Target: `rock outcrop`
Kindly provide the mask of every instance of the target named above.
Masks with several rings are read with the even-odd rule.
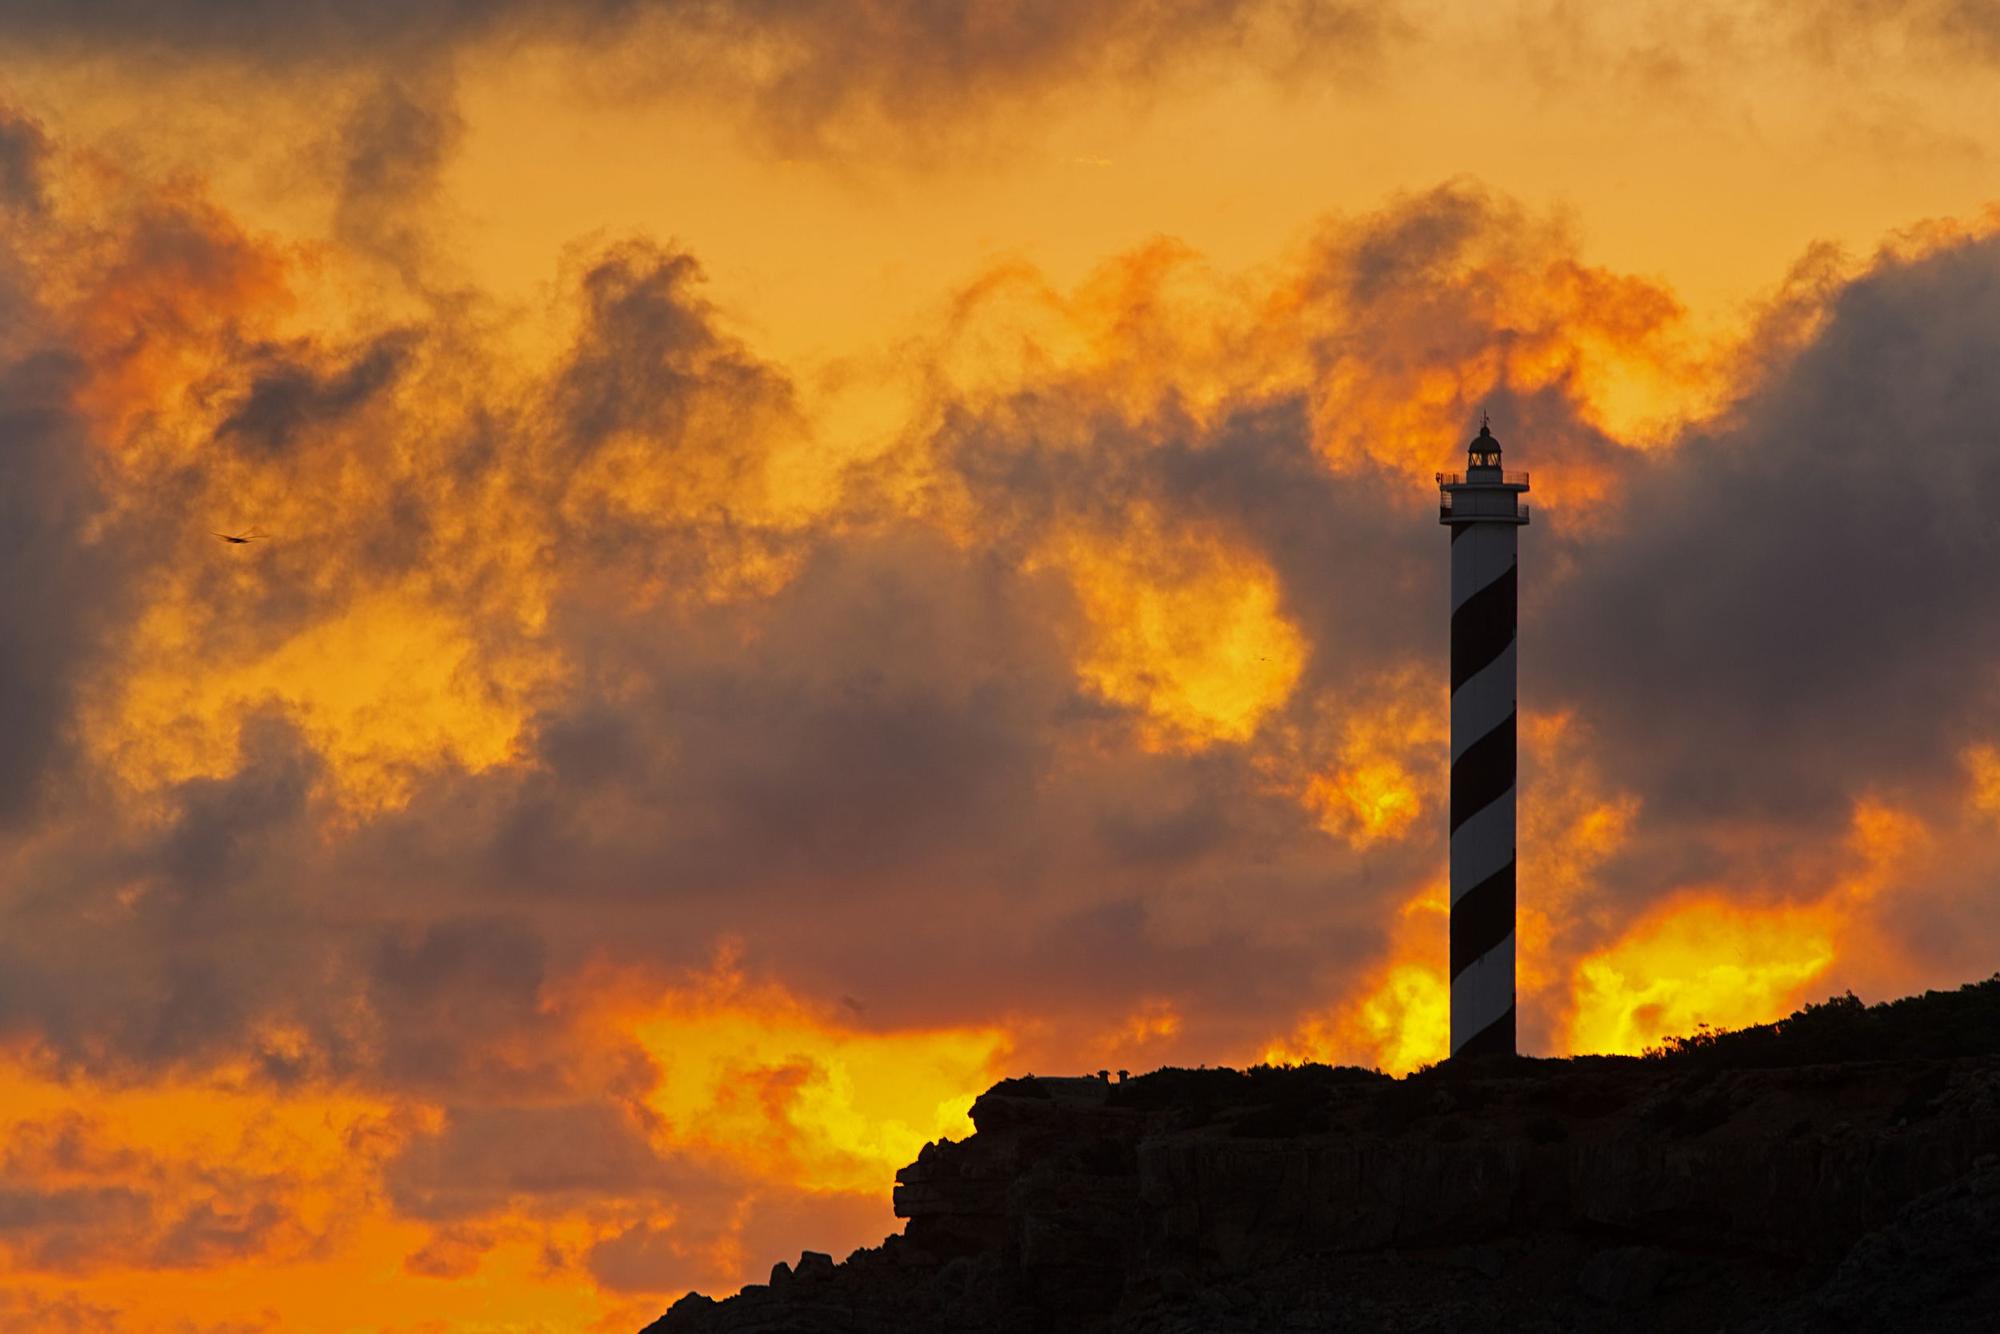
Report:
[[[2000,978],[1868,1011],[1849,999],[1811,1008],[1776,1026],[1686,1040],[1653,1057],[1451,1063],[1399,1080],[1353,1069],[1168,1070],[1130,1080],[1005,1080],[973,1105],[974,1136],[930,1145],[899,1176],[894,1199],[906,1231],[835,1266],[812,1252],[771,1284],[720,1302],[690,1296],[650,1327],[648,1334],[868,1331],[1278,1331],[1287,1330],[1756,1331],[2000,1331]]]

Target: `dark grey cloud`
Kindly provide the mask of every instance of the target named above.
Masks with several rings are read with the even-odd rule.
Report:
[[[218,434],[266,451],[278,451],[290,445],[298,433],[317,424],[336,424],[393,384],[409,358],[413,337],[405,332],[392,332],[370,340],[349,362],[330,371],[320,370],[317,356],[310,362],[290,357],[284,348],[259,349],[244,359],[252,378],[240,405],[219,425]]]
[[[387,75],[356,99],[326,151],[336,186],[333,233],[357,253],[385,261],[411,286],[421,288],[441,261],[434,226],[442,174],[463,137],[465,126],[448,73],[415,67]]]
[[[233,775],[189,780],[163,794],[164,820],[137,828],[99,816],[78,824],[59,807],[48,810],[50,835],[8,889],[4,981],[0,981],[0,1030],[33,1035],[56,1064],[116,1076],[201,1062],[257,1045],[250,1034],[262,1021],[297,1006],[325,1015],[341,1004],[323,969],[330,940],[305,928],[302,877],[316,839],[305,802],[318,762],[288,719],[270,711],[249,720]],[[279,1059],[267,1073],[281,1081],[302,1075]]]
[[[117,1334],[123,1313],[117,1309],[89,1301],[73,1293],[47,1296],[35,1292],[0,1287],[0,1318],[23,1329],[46,1331],[50,1334]]]
[[[37,214],[45,207],[46,162],[50,149],[48,137],[38,122],[9,109],[0,108],[0,205]]]
[[[651,1293],[695,1290],[703,1281],[710,1267],[682,1229],[640,1222],[592,1245],[586,1257],[587,1269],[597,1282],[614,1291]]]
[[[44,178],[51,147],[37,124],[0,111],[0,195],[14,215],[0,214],[0,319],[9,331],[0,360],[0,559],[10,573],[0,593],[0,733],[10,738],[0,757],[0,826],[19,822],[31,812],[70,746],[67,723],[80,669],[100,629],[115,621],[121,602],[121,560],[115,543],[88,538],[103,501],[87,455],[87,434],[72,404],[88,368],[82,354],[53,330],[34,293],[35,277],[24,260],[41,238]]]
[[[157,876],[180,903],[189,904],[230,897],[269,852],[271,842],[292,832],[305,814],[309,787],[318,772],[314,757],[286,716],[274,709],[250,721],[240,745],[237,769],[227,778],[193,778],[177,786],[173,795],[175,811],[170,823],[136,855],[137,866]]]
[[[2000,342],[2000,244],[1990,239],[1954,244],[1917,259],[1886,259],[1834,297],[1824,327],[1787,367],[1736,406],[1727,419],[1633,472],[1611,504],[1610,525],[1529,627],[1534,686],[1587,704],[1622,780],[1636,785],[1660,821],[1772,821],[1821,828],[1864,791],[1903,796],[1955,780],[1957,752],[2000,728],[1995,662],[2000,626],[1991,584],[2000,545],[1981,505],[2000,489],[2000,384],[1989,371]]]
[[[427,921],[412,920],[384,925],[372,956],[364,958],[367,1002],[381,1033],[370,1072],[397,1087],[426,1089],[442,1097],[550,1087],[561,1082],[546,1062],[556,1061],[565,1037],[540,1007],[548,968],[548,946],[543,934],[525,919],[492,916],[450,916]],[[542,1037],[543,1062],[520,1063],[521,1038]],[[512,1051],[503,1056],[488,1039],[495,1034],[508,1034]]]
[[[1388,850],[1373,863],[1382,885],[1348,867],[1286,794],[1265,790],[1243,754],[1131,755],[1130,720],[1082,701],[1067,658],[1072,609],[1059,581],[947,543],[918,527],[829,541],[775,597],[687,614],[594,610],[561,628],[588,667],[564,706],[537,724],[533,767],[431,784],[406,811],[359,834],[343,877],[424,886],[428,900],[506,902],[523,929],[547,933],[552,973],[595,948],[659,969],[700,965],[717,937],[750,930],[758,960],[810,995],[864,994],[870,1020],[890,1024],[987,1017],[1015,1006],[1025,977],[1048,1004],[1121,1006],[1142,993],[1199,997],[1248,1025],[1334,959],[1359,959],[1375,942],[1370,900],[1426,855]],[[412,950],[393,1043],[434,1054],[439,1069],[463,1078],[470,1067],[446,1048],[498,1023],[526,1025],[535,960],[521,945],[518,959],[461,979],[443,949]],[[1241,894],[1345,933],[1332,943],[1260,920],[1186,939],[1160,938],[1152,913],[1163,893],[1219,903]],[[1104,755],[1057,743],[1076,726],[1108,728]],[[451,995],[462,1001],[450,1020],[429,1026],[423,1016]],[[436,1001],[416,985],[437,978]]]
[[[689,11],[666,28],[723,51],[753,46],[780,54],[755,85],[766,124],[788,147],[808,148],[827,142],[829,128],[880,117],[919,137],[943,122],[1104,76],[1130,85],[1157,82],[1220,52],[1248,58],[1274,72],[1371,73],[1386,44],[1403,30],[1399,6],[1375,0],[1125,0],[1087,6],[1040,0],[1000,7],[904,2],[857,7],[834,0],[747,0]]]
[[[69,52],[125,49],[165,57],[228,55],[303,64],[414,56],[486,36],[525,20],[583,27],[628,15],[640,6],[633,0],[615,0],[563,8],[532,0],[496,4],[475,0],[444,0],[424,4],[312,2],[294,5],[268,0],[175,0],[161,5],[138,0],[82,0],[75,4],[51,5],[35,0],[10,0],[0,7],[0,34],[15,42]]]
[[[150,1148],[133,1147],[120,1132],[97,1120],[95,1107],[17,1122],[11,1129],[0,1175],[0,1247],[17,1273],[88,1275],[107,1266],[159,1270],[189,1269],[259,1258],[319,1240],[296,1211],[298,1183],[281,1172],[251,1169],[225,1158],[191,1163],[155,1156]],[[0,1319],[10,1311],[5,1296],[0,1296]]]
[[[824,544],[773,598],[685,613],[583,605],[564,615],[561,630],[586,666],[570,699],[538,720],[533,769],[440,786],[382,829],[379,856],[453,878],[476,866],[480,878],[530,902],[553,890],[590,902],[648,899],[671,911],[788,897],[816,884],[824,912],[871,885],[908,887],[952,867],[1013,860],[1003,831],[1033,818],[1035,778],[1047,761],[1047,726],[1073,692],[1062,650],[1043,618],[1061,613],[1005,565],[965,555],[927,530],[913,527]]]
[[[260,1255],[288,1228],[297,1231],[286,1205],[269,1193],[273,1181],[236,1176],[223,1166],[215,1184],[229,1192],[229,1198],[213,1195],[177,1203],[165,1198],[158,1181],[147,1181],[143,1171],[135,1173],[131,1184],[0,1189],[0,1244],[22,1270],[83,1274],[107,1263],[162,1269],[188,1268]]]
[[[90,469],[83,430],[71,409],[71,397],[84,372],[80,359],[58,345],[49,345],[0,362],[0,560],[10,572],[0,592],[0,731],[9,741],[0,754],[0,825],[28,817],[69,750],[71,709],[82,668],[102,628],[115,620],[124,595],[123,571],[111,543],[89,541],[89,525],[103,503]],[[0,319],[17,320],[32,330],[40,321],[36,312],[0,288]]]
[[[580,57],[578,77],[592,95],[646,96],[704,88],[750,114],[791,153],[829,147],[854,128],[886,125],[908,142],[995,109],[1105,77],[1143,87],[1222,54],[1246,58],[1277,74],[1371,71],[1385,45],[1407,26],[1390,0],[1120,0],[1084,5],[1044,0],[997,6],[902,0],[857,6],[834,0],[590,0],[576,5],[537,0],[283,4],[273,0],[90,1],[57,6],[33,0],[0,3],[0,47],[78,56],[113,55],[170,63],[212,58],[307,71],[436,69],[469,47],[554,40],[574,46]],[[364,104],[349,125],[359,182],[374,159],[364,146],[390,138],[402,146],[385,161],[395,177],[424,156],[407,150],[451,138],[452,115],[388,93]]]
[[[412,1217],[447,1223],[501,1212],[524,1200],[531,1209],[560,1209],[564,1204],[660,1199],[667,1191],[699,1189],[708,1177],[657,1155],[648,1139],[646,1125],[633,1110],[606,1102],[528,1106],[494,1105],[450,1108],[442,1131],[415,1135],[386,1168],[385,1183],[399,1210]]]
[[[640,432],[670,450],[684,441],[690,410],[701,401],[717,399],[736,406],[746,416],[790,397],[789,382],[715,327],[713,310],[697,289],[702,271],[694,256],[636,240],[621,245],[590,267],[581,280],[586,319],[552,393],[561,435],[580,454],[588,454],[618,432]]]
[[[0,1190],[0,1239],[29,1268],[72,1272],[108,1256],[146,1233],[152,1222],[154,1203],[146,1193],[123,1186],[88,1186],[68,1188]]]
[[[476,1272],[481,1261],[498,1239],[493,1230],[470,1224],[435,1227],[427,1243],[404,1259],[405,1272],[441,1279],[462,1279]]]
[[[292,1208],[273,1199],[225,1200],[212,1198],[195,1201],[167,1221],[147,1252],[151,1263],[163,1268],[197,1268],[253,1257],[264,1252],[273,1238],[294,1224]]]
[[[783,90],[824,111],[827,85],[840,80],[839,69],[901,63],[920,81],[976,94],[980,81],[1031,78],[1051,63],[1087,65],[1110,51],[1137,69],[1147,69],[1196,41],[1237,42],[1261,20],[1312,42],[1371,33],[1380,22],[1378,6],[1323,0],[1251,3],[1247,0],[1120,0],[1088,8],[1038,0],[997,9],[901,0],[856,9],[827,0],[730,0],[684,6],[661,0],[597,0],[559,5],[543,0],[447,0],[415,6],[379,0],[286,4],[271,0],[82,0],[56,7],[33,0],[8,0],[0,9],[0,34],[24,43],[155,50],[163,54],[231,54],[307,63],[430,51],[524,31],[603,40],[620,35],[631,20],[662,20],[667,33],[765,43],[778,55]]]

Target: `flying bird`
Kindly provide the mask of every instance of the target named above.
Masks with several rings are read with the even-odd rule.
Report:
[[[257,529],[253,528],[241,534],[236,534],[216,532],[212,534],[227,543],[234,544],[246,544],[262,539],[263,535]]]

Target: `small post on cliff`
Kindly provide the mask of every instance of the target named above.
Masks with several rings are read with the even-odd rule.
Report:
[[[1529,508],[1519,497],[1529,489],[1528,474],[1503,472],[1500,446],[1483,417],[1479,435],[1469,443],[1465,474],[1438,473],[1440,520],[1451,532],[1450,918],[1450,1055],[1514,1054],[1516,1050],[1515,969],[1516,871],[1515,816],[1516,720],[1517,529],[1529,521]]]

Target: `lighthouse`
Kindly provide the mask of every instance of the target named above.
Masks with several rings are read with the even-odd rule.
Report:
[[[1450,528],[1451,557],[1449,878],[1450,1055],[1514,1054],[1516,1050],[1515,973],[1516,871],[1515,815],[1516,729],[1517,529],[1529,522],[1527,473],[1503,471],[1500,445],[1483,417],[1480,432],[1470,443],[1465,473],[1438,473],[1441,524]]]

